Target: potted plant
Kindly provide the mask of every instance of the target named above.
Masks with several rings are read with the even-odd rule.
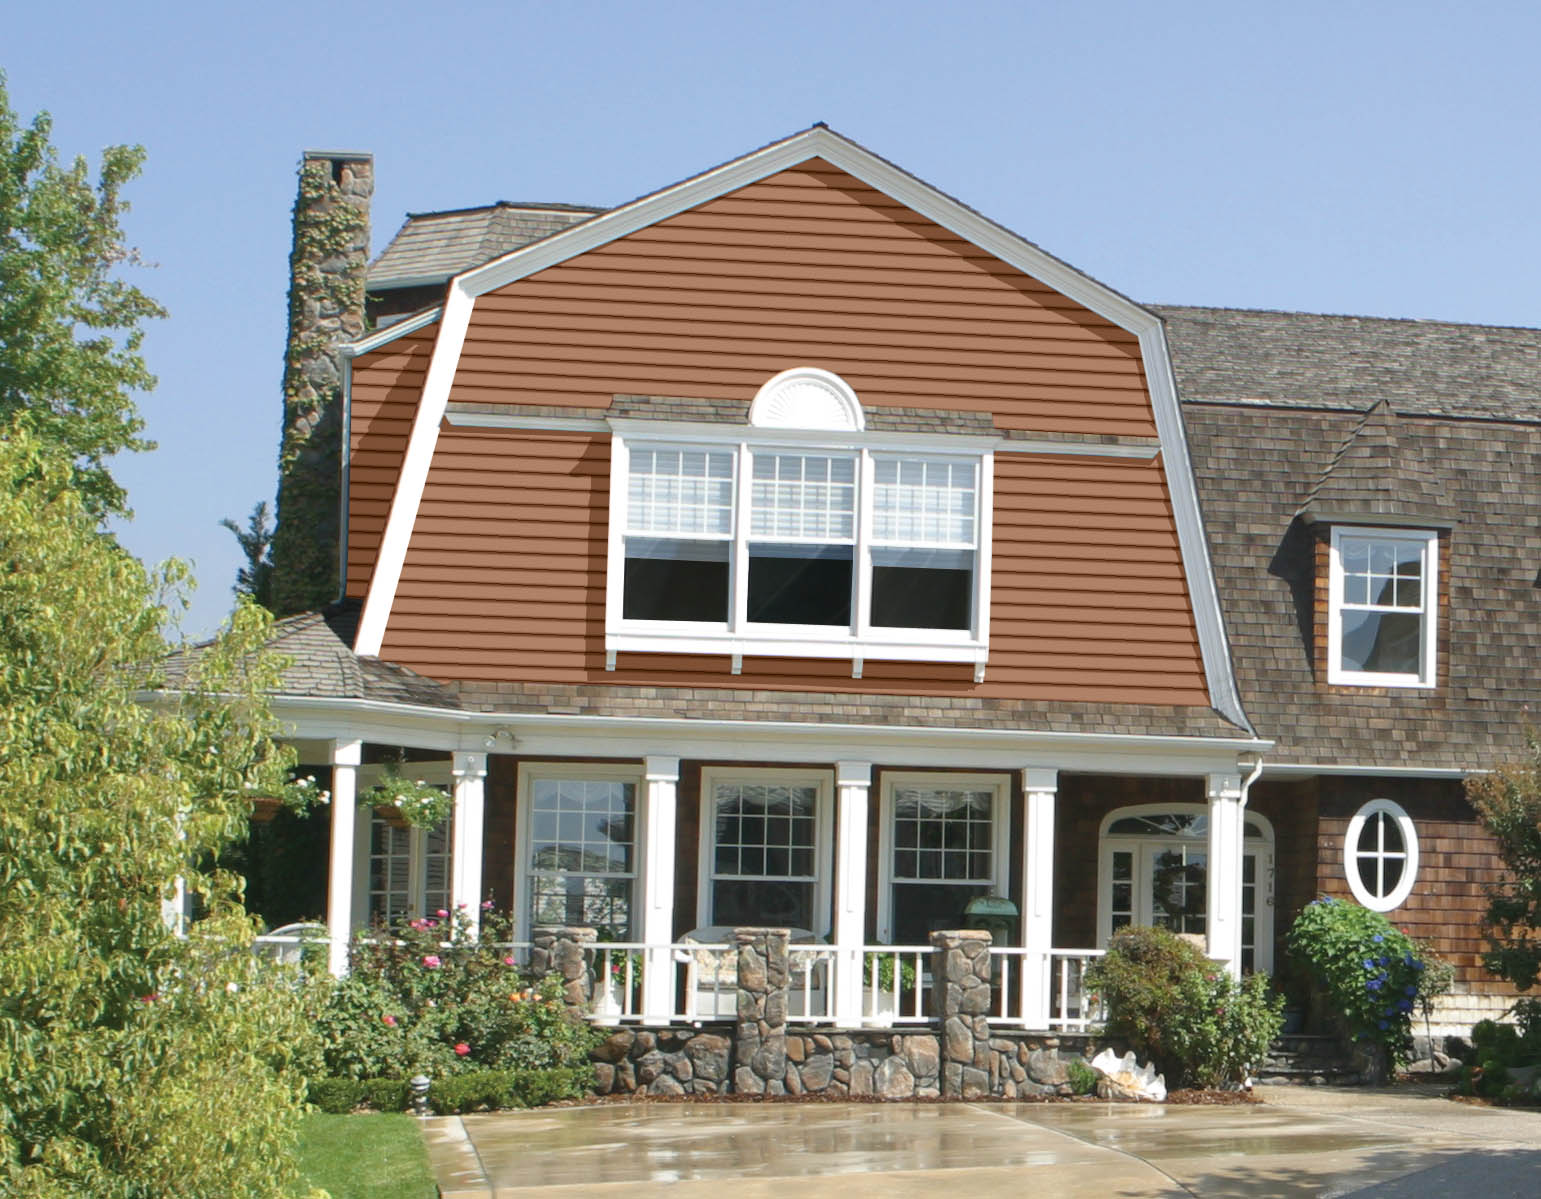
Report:
[[[454,807],[453,796],[441,786],[428,783],[422,779],[409,780],[399,774],[398,767],[388,764],[382,782],[359,795],[359,805],[373,808],[386,821],[398,827],[436,828],[449,819]]]

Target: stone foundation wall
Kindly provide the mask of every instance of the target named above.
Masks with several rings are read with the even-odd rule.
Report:
[[[592,1054],[598,1094],[671,1096],[737,1094],[776,1096],[820,1095],[851,1099],[1024,1098],[1070,1093],[1068,1063],[1071,1056],[1089,1056],[1091,1039],[991,1029],[989,1018],[989,933],[971,931],[934,934],[934,1023],[912,1027],[841,1030],[795,1026],[788,1023],[787,929],[742,928],[733,930],[737,954],[737,1020],[701,1027],[615,1028]],[[561,975],[570,1009],[586,1015],[593,992],[594,931],[586,928],[541,928],[533,933],[532,968]]]

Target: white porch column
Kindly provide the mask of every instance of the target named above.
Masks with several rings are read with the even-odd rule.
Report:
[[[470,922],[470,931],[473,938],[478,935],[481,907],[484,806],[484,782],[487,772],[487,755],[482,752],[457,752],[452,755],[452,774],[454,782],[454,806],[451,875],[451,902],[453,907],[464,909]]]
[[[327,919],[330,940],[329,965],[332,974],[339,977],[347,972],[349,939],[351,935],[354,879],[355,825],[358,768],[361,762],[362,742],[358,740],[332,742],[331,837],[329,856]]]
[[[834,935],[835,961],[832,1015],[838,1027],[859,1028],[862,1017],[863,987],[862,949],[865,937],[868,818],[872,766],[866,762],[842,761],[837,763],[838,821]]]
[[[674,1008],[674,967],[669,947],[673,939],[677,786],[679,774],[679,758],[649,756],[644,760],[645,795],[642,814],[643,898],[640,939],[648,948],[645,953],[643,985],[643,1023],[651,1025],[669,1024]]]
[[[1025,803],[1023,862],[1022,942],[1025,949],[1022,985],[1023,1013],[1028,1029],[1049,1029],[1053,919],[1053,905],[1057,769],[1029,767],[1022,770],[1021,779]]]
[[[1207,876],[1207,953],[1210,958],[1223,963],[1233,976],[1239,976],[1241,952],[1242,867],[1244,793],[1240,774],[1222,773],[1207,775],[1209,819]]]

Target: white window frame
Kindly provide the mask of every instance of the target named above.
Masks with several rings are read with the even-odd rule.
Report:
[[[1337,526],[1332,529],[1330,551],[1328,632],[1328,684],[1410,688],[1433,688],[1437,679],[1438,571],[1438,533],[1434,530],[1417,530],[1368,526]],[[1341,545],[1343,537],[1358,537],[1415,544],[1421,546],[1423,562],[1421,606],[1423,620],[1419,671],[1415,673],[1391,673],[1348,670],[1342,666],[1342,616],[1344,609],[1344,572],[1342,562]],[[1370,610],[1393,611],[1372,606]]]
[[[629,782],[634,784],[634,831],[631,905],[633,932],[640,936],[642,898],[645,879],[645,856],[642,840],[646,785],[642,764],[521,761],[517,769],[515,823],[514,906],[518,939],[528,939],[531,932],[530,884],[533,871],[530,863],[533,785],[536,780],[563,779],[586,781]]]
[[[1415,882],[1419,859],[1418,842],[1414,822],[1404,809],[1392,800],[1378,797],[1361,806],[1350,820],[1344,839],[1343,853],[1345,874],[1354,897],[1364,907],[1380,912],[1395,910],[1406,900]],[[1396,887],[1383,896],[1378,896],[1365,884],[1357,847],[1365,826],[1372,816],[1383,813],[1391,817],[1401,833],[1405,849],[1403,871]],[[1389,856],[1378,846],[1376,856]]]
[[[737,768],[729,766],[704,766],[701,770],[700,795],[700,823],[696,918],[697,926],[704,927],[715,925],[712,890],[715,874],[716,829],[714,789],[718,783],[778,783],[816,787],[816,821],[815,868],[813,909],[815,924],[811,931],[826,939],[831,932],[833,864],[833,772],[803,771],[768,768]]]
[[[989,790],[993,791],[991,811],[992,839],[992,877],[986,880],[957,881],[956,885],[979,885],[987,881],[990,894],[1005,896],[1010,876],[1010,811],[1011,777],[1009,773],[983,772],[971,773],[917,772],[885,772],[882,776],[880,800],[880,823],[876,928],[878,944],[893,944],[893,909],[892,894],[895,881],[893,869],[895,791],[902,787],[929,788],[939,790]],[[948,880],[927,880],[946,884]]]
[[[988,656],[993,494],[993,438],[848,431],[729,428],[616,419],[609,421],[612,431],[606,595],[606,668],[613,669],[619,652],[658,652],[731,656],[736,674],[744,656],[849,659],[853,664],[853,677],[860,677],[864,659],[971,664],[980,682]],[[729,610],[726,622],[628,621],[623,616],[625,550],[630,452],[634,449],[732,448],[736,453],[736,496],[729,568]],[[747,617],[752,457],[754,453],[850,454],[857,459],[857,512],[853,565],[852,619],[849,626],[750,624]],[[871,624],[874,456],[965,460],[976,466],[975,517],[976,542],[970,629],[964,630],[874,628]]]
[[[371,841],[374,822],[383,820],[371,807],[363,811],[355,822],[354,849],[354,877],[361,884],[354,887],[353,906],[353,922],[356,927],[366,927],[372,919],[370,877]],[[451,790],[454,783],[450,761],[403,762],[392,766],[374,763],[358,767],[357,794],[363,795],[383,781],[389,769],[394,769],[402,776]],[[426,909],[427,849],[429,830],[411,826],[406,830],[408,837],[408,916],[435,915]],[[446,821],[446,863],[448,872],[445,889],[447,897],[453,893],[449,878],[453,872],[453,817]]]
[[[1109,834],[1112,824],[1127,818],[1171,813],[1209,815],[1209,805],[1201,803],[1173,802],[1125,806],[1108,813],[1099,825],[1097,883],[1097,948],[1106,948],[1112,934],[1111,917],[1112,857],[1116,850],[1130,851],[1134,854],[1132,880],[1135,925],[1151,923],[1145,862],[1149,849],[1160,844],[1187,843],[1207,847],[1207,837],[1186,837],[1155,834]],[[1276,835],[1272,823],[1257,811],[1243,810],[1243,856],[1254,856],[1254,972],[1271,975],[1274,963],[1274,924]],[[1262,832],[1261,837],[1251,835],[1248,828],[1255,823]]]

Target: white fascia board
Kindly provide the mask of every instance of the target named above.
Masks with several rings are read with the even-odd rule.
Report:
[[[402,336],[423,328],[439,319],[443,311],[443,306],[436,306],[399,320],[351,343],[344,343],[337,348],[344,359],[357,357],[381,347]]]
[[[276,696],[273,701],[273,714],[288,726],[287,736],[314,739],[346,737],[426,748],[483,750],[486,738],[504,730],[514,734],[512,752],[520,756],[593,756],[597,745],[611,758],[656,756],[807,763],[813,753],[821,760],[1011,769],[1037,766],[1067,771],[1140,775],[1196,775],[1236,771],[1239,757],[1267,752],[1275,743],[1257,738],[1194,737],[780,721],[600,716],[435,709],[375,701]]]
[[[1241,703],[1212,564],[1163,325],[1154,318],[1147,327],[1138,331],[1147,383],[1163,455],[1163,461],[1211,704],[1223,716],[1242,727],[1253,729]]]
[[[816,760],[855,760],[904,765],[1010,770],[1035,765],[1067,771],[1137,775],[1190,776],[1237,770],[1238,756],[1264,751],[1274,743],[1248,738],[1198,738],[986,729],[858,725],[850,724],[507,714],[496,722],[515,733],[515,752],[522,756],[583,756],[601,744],[608,756],[625,757],[665,752],[682,758],[792,762]]]
[[[393,494],[389,514],[359,624],[354,651],[363,656],[378,656],[409,544],[471,314],[473,299],[462,289],[453,285],[448,293],[404,459]]]
[[[1394,765],[1363,764],[1264,762],[1263,777],[1345,776],[1356,777],[1416,778],[1431,779],[1462,779],[1470,775],[1486,773],[1483,769],[1444,768]]]

